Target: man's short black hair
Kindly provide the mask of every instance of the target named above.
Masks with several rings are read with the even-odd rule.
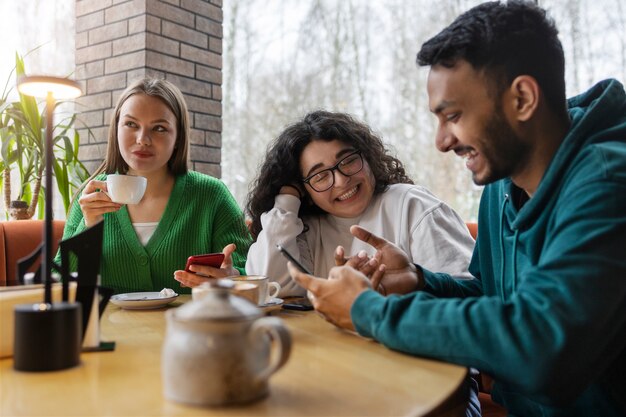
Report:
[[[455,21],[435,36],[423,44],[417,56],[417,63],[421,66],[441,65],[452,68],[458,60],[466,60],[476,71],[484,71],[485,75],[493,82],[497,93],[501,94],[518,75],[529,75],[536,79],[545,97],[549,107],[559,116],[566,116],[565,76],[564,71],[564,53],[554,21],[546,15],[546,11],[530,1],[513,0],[506,3],[496,1],[481,4],[460,15]]]

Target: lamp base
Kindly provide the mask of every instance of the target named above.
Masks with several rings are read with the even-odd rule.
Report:
[[[82,311],[80,303],[61,302],[53,304],[24,304],[15,306],[14,347],[14,370],[34,372],[60,370],[79,365],[82,337]]]

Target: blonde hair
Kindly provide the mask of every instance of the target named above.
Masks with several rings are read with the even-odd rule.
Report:
[[[168,162],[168,168],[174,176],[185,174],[188,170],[188,156],[190,129],[188,110],[183,94],[175,85],[168,81],[157,78],[147,77],[134,82],[125,89],[120,96],[114,109],[109,126],[106,157],[102,163],[95,171],[77,190],[72,199],[71,206],[87,183],[102,173],[111,174],[115,173],[126,174],[129,167],[122,157],[117,139],[117,126],[122,105],[132,96],[138,94],[143,94],[161,99],[175,115],[177,122],[177,137],[173,152]]]
[[[187,106],[183,94],[175,85],[165,80],[156,78],[146,78],[133,82],[120,96],[113,112],[109,127],[106,158],[87,182],[103,172],[109,174],[115,173],[126,174],[129,167],[122,157],[117,139],[117,126],[122,105],[132,96],[138,94],[143,94],[161,99],[175,115],[177,122],[177,134],[176,143],[171,157],[168,162],[168,168],[174,176],[186,173],[188,169],[189,128],[189,119]]]

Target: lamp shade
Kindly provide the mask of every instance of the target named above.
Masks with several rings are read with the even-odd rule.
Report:
[[[53,97],[58,100],[77,98],[83,93],[79,83],[73,80],[58,77],[48,76],[22,76],[18,78],[17,87],[20,93],[35,97],[47,97],[48,93],[52,93]]]

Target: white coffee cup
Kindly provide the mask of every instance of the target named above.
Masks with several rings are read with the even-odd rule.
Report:
[[[252,283],[258,286],[259,290],[259,296],[258,305],[261,306],[268,304],[269,301],[277,296],[281,290],[281,286],[276,282],[270,282],[267,276],[257,275],[248,275],[246,276],[232,276],[228,278],[234,280],[232,281],[247,282]]]
[[[256,283],[242,281],[232,282],[232,288],[230,288],[231,293],[233,294],[247,299],[255,305],[259,305],[260,292],[259,287]],[[206,282],[192,288],[192,300],[196,301],[205,297],[209,292],[213,290],[210,283]]]
[[[129,175],[109,174],[107,177],[107,194],[113,202],[121,204],[138,204],[145,192],[147,183],[147,179],[145,177]]]

